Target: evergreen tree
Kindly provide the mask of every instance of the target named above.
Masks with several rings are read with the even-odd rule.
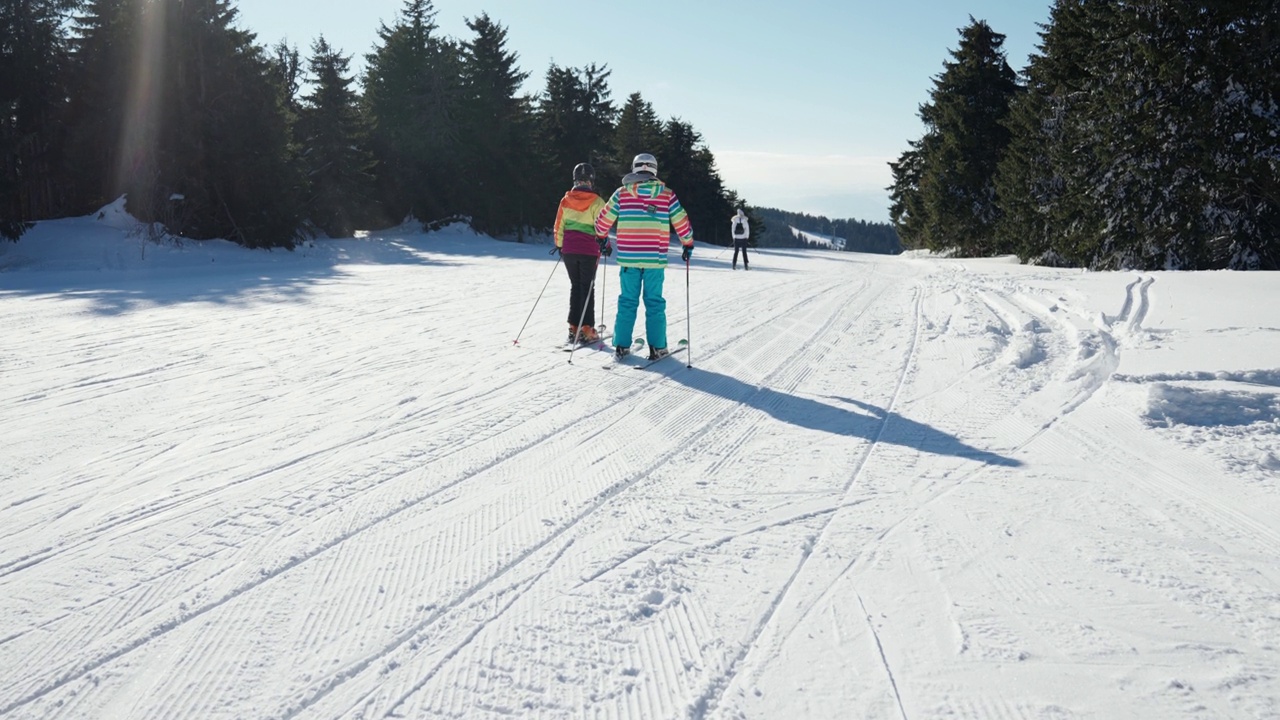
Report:
[[[1007,123],[1011,131],[1010,144],[998,170],[996,184],[1004,213],[996,231],[1002,245],[1013,249],[1022,259],[1053,264],[1087,265],[1100,247],[1105,230],[1101,209],[1092,191],[1103,169],[1102,150],[1092,132],[1089,109],[1105,81],[1104,68],[1116,63],[1114,34],[1116,25],[1113,0],[1058,0],[1052,9],[1050,23],[1041,28],[1041,43],[1026,72],[1026,91],[1014,99]]]
[[[74,21],[69,92],[70,100],[67,121],[69,166],[64,172],[73,194],[71,211],[82,215],[95,211],[124,192],[121,182],[121,150],[131,69],[134,64],[144,4],[144,0],[89,0]]]
[[[987,22],[971,20],[970,24],[960,30],[961,42],[935,82],[929,101],[919,109],[926,128],[926,137],[908,151],[919,156],[904,155],[895,167],[894,206],[897,217],[910,218],[911,224],[898,227],[905,238],[934,249],[954,248],[965,254],[988,254],[1007,250],[995,244],[994,227],[1000,216],[993,176],[1011,134],[1003,123],[1012,97],[1018,91],[1014,71],[1009,67],[1002,49],[1005,36],[993,31]]]
[[[663,143],[663,124],[652,106],[637,92],[629,96],[619,115],[613,139],[613,156],[612,169],[620,177],[630,171],[631,163],[636,154],[651,153]]]
[[[726,245],[731,244],[729,220],[737,212],[738,198],[726,189],[715,165],[714,155],[706,146],[701,135],[690,124],[673,118],[664,125],[658,150],[652,153],[658,158],[660,178],[675,190],[689,216],[695,238],[711,243]]]
[[[616,115],[608,84],[609,69],[592,64],[584,68],[561,68],[554,64],[547,71],[547,86],[538,99],[538,134],[544,165],[539,175],[541,189],[537,194],[542,208],[552,208],[568,185],[572,168],[579,163],[590,163],[595,170],[596,190],[603,195],[613,191],[613,186],[622,175],[613,157],[613,119]],[[550,216],[544,223],[550,224]]]
[[[491,20],[486,13],[466,22],[475,37],[462,45],[462,132],[466,183],[462,189],[464,212],[472,217],[473,228],[492,234],[504,234],[531,224],[543,224],[534,219],[532,203],[535,187],[533,176],[538,167],[533,151],[533,127],[531,100],[518,94],[529,74],[518,71],[516,54],[507,50],[507,29]]]
[[[0,236],[16,240],[32,220],[57,214],[66,206],[66,199],[60,190],[60,152],[64,144],[61,132],[67,93],[65,82],[68,53],[63,20],[75,3],[68,0],[6,0],[0,7]]]
[[[1093,189],[1108,230],[1092,266],[1184,269],[1277,266],[1276,230],[1280,227],[1280,199],[1277,195],[1276,139],[1280,124],[1276,114],[1278,10],[1274,3],[1244,0],[1209,3],[1181,3],[1162,1],[1121,6],[1115,26],[1126,30],[1119,51],[1083,121],[1092,128],[1104,170]]]
[[[812,247],[812,245],[796,236],[791,229],[845,239],[844,251],[886,254],[899,254],[903,249],[892,224],[876,223],[853,219],[830,219],[824,216],[814,216],[771,208],[754,208],[752,214],[757,215],[769,225],[757,235],[754,224],[752,232],[762,247]]]
[[[930,144],[936,150],[925,157],[923,190],[925,204],[933,218],[938,239],[967,253],[987,254],[1006,250],[993,245],[994,226],[999,216],[994,187],[995,170],[1011,135],[1002,122],[1007,114],[1010,101],[1017,89],[1014,72],[1007,64],[1002,48],[1004,36],[993,31],[985,22],[971,20],[971,24],[962,30],[960,46],[935,84],[930,103],[920,110],[926,125],[937,130],[936,142]]]
[[[910,148],[902,154],[897,162],[891,162],[890,167],[895,182],[889,188],[891,201],[890,210],[891,221],[907,247],[924,248],[929,234],[928,224],[930,216],[925,206],[923,194],[920,189],[924,174],[924,158],[927,152],[921,148],[926,148],[936,141],[937,133],[931,133],[916,141],[908,141]]]
[[[142,219],[164,221],[172,230],[197,239],[226,238],[252,247],[293,246],[300,222],[300,177],[293,159],[288,121],[283,105],[283,91],[274,79],[264,50],[253,44],[254,35],[235,26],[237,12],[228,0],[185,0],[147,4],[144,9],[140,50],[131,72],[135,79],[126,116],[124,156],[128,166],[129,207]]]
[[[394,222],[410,214],[425,222],[444,218],[458,212],[458,183],[461,151],[458,113],[461,91],[461,52],[455,43],[437,34],[434,5],[430,0],[405,0],[400,19],[390,27],[383,25],[379,31],[380,43],[367,58],[364,82],[366,111],[372,122],[371,148],[378,164],[375,171],[378,197]]]
[[[313,44],[308,66],[313,90],[304,99],[299,112],[298,135],[302,147],[301,156],[307,173],[309,192],[306,205],[306,215],[314,225],[330,237],[350,237],[359,224],[368,220],[367,214],[373,200],[372,156],[367,148],[368,132],[350,74],[350,58],[341,54],[320,37]]]
[[[1280,7],[1261,0],[1229,0],[1212,4],[1168,2],[1122,3],[1111,0],[1060,0],[1055,5],[1040,48],[1027,71],[1028,93],[1016,102],[1009,122],[1014,136],[997,180],[1005,216],[999,234],[1008,243],[1023,239],[1018,252],[1023,258],[1101,268],[1221,268],[1277,267],[1280,208],[1274,147],[1280,131],[1277,109],[1277,39],[1280,35]]]
[[[548,173],[544,180],[552,190],[548,199],[552,204],[566,185],[572,169],[579,162],[590,162],[596,169],[601,192],[608,192],[610,142],[613,136],[616,111],[611,101],[611,92],[607,82],[611,72],[593,64],[581,69],[557,67],[553,64],[547,72],[545,90],[538,100],[537,113],[538,130]]]
[[[295,117],[299,114],[300,106],[300,95],[303,73],[302,61],[301,56],[297,48],[282,40],[272,47],[269,62],[271,72],[282,92],[283,102],[290,116]],[[347,61],[349,66],[349,57]]]
[[[1209,97],[1205,154],[1206,201],[1203,214],[1207,225],[1210,267],[1280,270],[1280,69],[1280,5],[1266,0],[1227,0],[1211,5],[1210,31],[1196,49],[1215,62],[1199,91]]]

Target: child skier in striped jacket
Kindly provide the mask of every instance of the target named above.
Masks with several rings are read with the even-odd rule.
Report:
[[[613,340],[617,357],[629,355],[640,299],[645,302],[646,332],[652,360],[668,354],[665,302],[663,288],[670,236],[673,229],[683,245],[682,259],[687,263],[691,258],[693,243],[691,224],[675,193],[657,178],[657,161],[651,154],[643,153],[633,158],[633,172],[623,178],[623,186],[614,192],[596,218],[595,229],[596,237],[605,238],[616,222],[617,228],[616,252],[620,271],[621,292],[618,301]]]

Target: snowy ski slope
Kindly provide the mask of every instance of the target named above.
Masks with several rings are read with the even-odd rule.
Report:
[[[606,352],[558,353],[569,289],[559,269],[518,346],[511,343],[555,263],[542,247],[502,243],[454,229],[426,236],[401,231],[270,254],[218,243],[162,248],[122,234],[120,216],[43,223],[17,245],[0,243],[0,718],[1278,718],[1280,714],[1280,289],[1274,274],[1095,274],[977,261],[757,250],[749,274],[731,272],[720,248],[699,247],[691,269],[691,364],[673,358],[644,371],[601,372]],[[676,260],[666,285],[672,338],[686,336],[685,268]],[[616,295],[616,267],[609,266],[606,293]]]

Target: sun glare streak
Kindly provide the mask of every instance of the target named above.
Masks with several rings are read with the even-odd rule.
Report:
[[[167,0],[147,0],[139,4],[141,36],[134,53],[127,96],[125,118],[121,134],[116,177],[117,187],[127,192],[146,189],[153,180],[156,145],[159,136],[160,108],[159,95],[164,73],[163,50],[166,9],[164,5]]]

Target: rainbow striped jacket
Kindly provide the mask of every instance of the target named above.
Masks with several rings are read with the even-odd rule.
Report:
[[[619,266],[645,268],[666,268],[671,231],[675,231],[684,246],[693,246],[692,228],[686,213],[675,194],[658,179],[654,178],[624,185],[614,192],[596,218],[595,232],[598,237],[605,237],[616,222],[617,226],[616,256]]]

